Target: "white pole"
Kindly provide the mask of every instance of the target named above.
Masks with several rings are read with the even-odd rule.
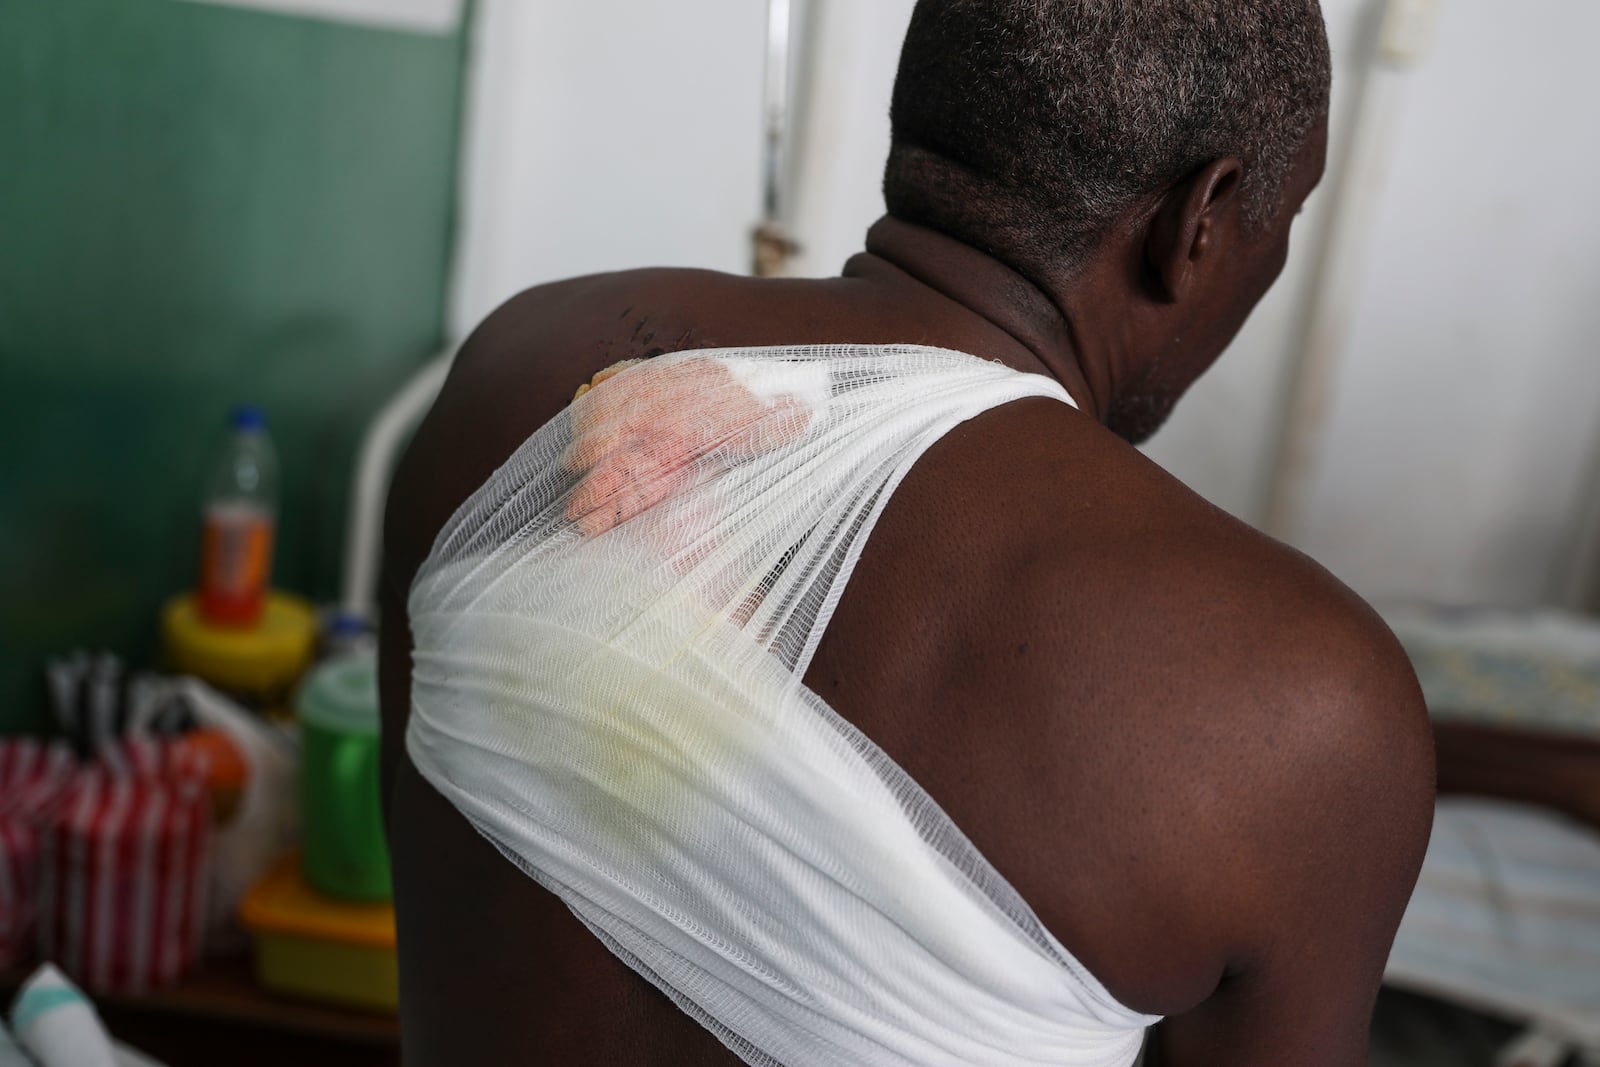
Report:
[[[393,467],[406,436],[432,405],[442,387],[453,359],[454,349],[447,350],[430,361],[378,412],[364,434],[355,469],[347,525],[342,591],[339,604],[340,614],[370,625],[377,620],[376,604],[384,506]]]
[[[758,276],[774,276],[783,274],[794,248],[783,219],[783,199],[786,170],[786,145],[790,106],[790,67],[792,52],[792,19],[791,0],[769,0],[764,91],[765,145],[763,176],[763,218],[753,232],[752,270]]]

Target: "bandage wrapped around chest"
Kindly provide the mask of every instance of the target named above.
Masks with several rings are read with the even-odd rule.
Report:
[[[820,1067],[1047,1064],[1122,1067],[1133,1062],[1151,1018],[1125,1009],[1058,942],[924,791],[874,744],[801,682],[807,666],[879,513],[918,456],[954,426],[986,410],[1028,396],[1072,402],[1054,381],[944,350],[901,345],[702,351],[658,358],[606,379],[532,436],[445,525],[410,595],[415,667],[407,749],[418,770],[510,860],[568,905],[607,947],[751,1064]]]

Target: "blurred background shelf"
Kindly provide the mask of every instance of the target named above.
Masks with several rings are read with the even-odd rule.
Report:
[[[96,997],[96,1006],[107,1027],[117,1040],[159,1059],[169,1067],[207,1067],[221,1063],[234,1067],[323,1067],[396,1067],[400,1062],[399,1025],[396,1017],[301,1002],[268,994],[257,985],[247,957],[211,962],[174,988],[135,996]],[[8,1002],[26,975],[12,970],[0,975],[0,995]]]

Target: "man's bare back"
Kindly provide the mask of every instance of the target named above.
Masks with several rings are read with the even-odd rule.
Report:
[[[958,427],[919,460],[878,522],[805,682],[878,744],[934,797],[1063,943],[1130,1009],[1167,1016],[1155,1048],[1159,1063],[1356,1063],[1379,973],[1424,846],[1431,812],[1432,756],[1419,696],[1403,655],[1368,608],[1312,563],[1211,508],[1082,411],[1043,399],[1008,404]],[[471,340],[397,476],[387,523],[382,680],[408,1061],[418,1063],[718,1064],[738,1061],[706,1031],[616,960],[562,905],[506,861],[412,770],[401,749],[410,678],[404,596],[441,523],[529,434],[564,408],[577,386],[614,361],[698,348],[815,343],[914,343],[946,347],[1031,370],[1063,325],[1054,306],[1019,277],[963,244],[888,220],[838,280],[770,282],[675,270],[600,276],[533,289],[503,307]],[[1092,384],[1066,380],[1080,403]]]

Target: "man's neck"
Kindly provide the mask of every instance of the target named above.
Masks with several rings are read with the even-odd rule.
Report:
[[[1050,292],[988,253],[936,231],[885,216],[868,230],[865,252],[845,264],[846,277],[869,277],[880,274],[872,261],[886,264],[904,278],[947,299],[1010,338],[1011,356],[1003,361],[1021,371],[1045,374],[1060,381],[1084,412],[1103,421],[1110,403],[1111,385],[1108,374],[1098,373],[1111,365],[1083,334],[1071,294]]]

